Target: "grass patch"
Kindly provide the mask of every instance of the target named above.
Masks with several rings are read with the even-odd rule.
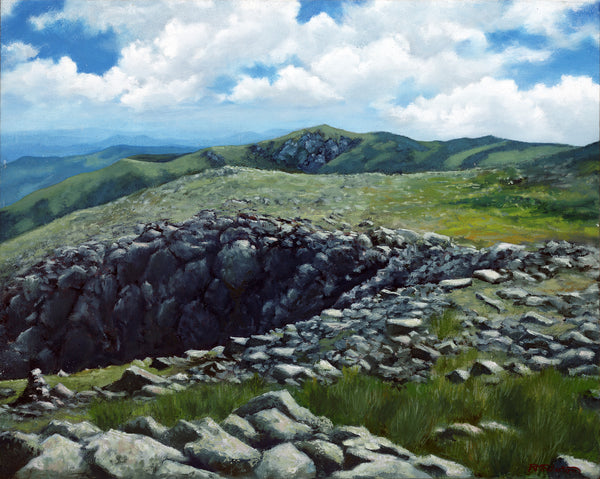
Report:
[[[438,338],[442,340],[451,337],[457,336],[462,330],[461,319],[457,310],[453,308],[446,308],[442,314],[435,314],[431,316],[430,323],[430,331],[434,334],[438,336]]]
[[[161,396],[151,401],[143,402],[132,399],[113,400],[109,401],[97,400],[92,403],[89,408],[89,417],[102,429],[116,428],[134,417],[150,415],[159,422],[167,426],[173,426],[178,419],[191,420],[209,416],[218,421],[223,419],[230,414],[232,410],[243,404],[253,397],[272,389],[256,374],[253,379],[239,385],[226,383],[220,383],[212,385],[197,385],[180,392]]]
[[[600,423],[597,413],[579,408],[577,401],[578,394],[596,384],[595,379],[568,378],[553,370],[546,370],[529,378],[507,377],[497,386],[486,385],[481,378],[473,378],[460,385],[451,384],[442,377],[436,377],[426,384],[408,384],[406,388],[398,389],[377,379],[346,369],[343,379],[329,388],[312,381],[295,393],[299,402],[317,414],[326,415],[339,424],[365,425],[375,434],[382,435],[418,454],[433,453],[461,463],[472,469],[476,475],[487,477],[524,477],[530,463],[549,463],[559,452],[595,461],[600,444],[598,430]],[[487,433],[474,440],[458,440],[454,442],[439,442],[432,433],[436,426],[458,422],[477,423],[481,420],[495,420],[517,429],[517,434]]]

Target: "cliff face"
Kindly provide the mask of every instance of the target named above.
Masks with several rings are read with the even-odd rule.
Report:
[[[251,145],[250,150],[251,154],[258,155],[271,161],[282,167],[297,168],[306,173],[315,173],[323,166],[335,158],[357,146],[362,141],[359,139],[353,139],[343,136],[336,140],[332,138],[326,138],[319,132],[308,132],[297,139],[289,139],[279,148],[273,151],[268,150],[259,145]]]

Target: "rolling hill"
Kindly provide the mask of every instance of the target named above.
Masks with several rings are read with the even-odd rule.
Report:
[[[63,157],[54,156],[44,157],[25,156],[9,163],[0,170],[0,205],[7,206],[35,191],[58,183],[72,176],[104,168],[124,158],[138,154],[185,153],[190,152],[189,148],[173,146],[165,146],[155,147],[143,146],[115,145],[93,153]]]
[[[137,155],[119,161],[103,169],[71,177],[56,185],[34,192],[14,204],[0,210],[0,240],[11,238],[77,210],[103,204],[140,190],[169,182],[180,177],[228,165],[297,173],[324,174],[351,174],[373,172],[391,174],[439,171],[463,170],[474,168],[516,168],[520,170],[543,171],[547,160],[552,166],[569,164],[569,169],[581,174],[587,167],[576,166],[597,162],[597,144],[582,148],[556,144],[536,144],[506,140],[490,136],[473,139],[466,138],[447,141],[424,142],[385,132],[358,134],[322,125],[316,127],[300,130],[279,138],[243,146],[226,146],[206,148],[186,155]]]

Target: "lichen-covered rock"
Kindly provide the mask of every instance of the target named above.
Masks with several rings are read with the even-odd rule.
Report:
[[[248,417],[249,422],[261,433],[261,442],[270,445],[285,442],[308,439],[311,435],[312,431],[310,427],[306,425],[293,420],[274,407],[260,411]]]
[[[190,458],[193,463],[209,469],[227,474],[240,474],[248,472],[254,468],[260,459],[260,452],[244,443],[224,430],[211,418],[206,418],[197,423],[199,435],[198,440],[186,444],[184,448],[185,455]]]
[[[186,460],[182,453],[177,450],[160,443],[146,436],[126,433],[114,430],[109,431],[92,438],[85,447],[85,457],[87,462],[111,477],[119,479],[152,479],[164,461],[169,460],[177,462],[185,462]]]
[[[255,470],[255,474],[258,479],[277,479],[281,478],[292,479],[312,479],[316,477],[316,468],[314,463],[307,455],[300,451],[290,443],[283,443],[264,452],[262,459]]]
[[[40,445],[40,440],[38,436],[34,434],[27,434],[17,431],[6,431],[0,433],[0,477],[11,477],[31,460],[42,452],[42,448]]]
[[[36,457],[29,462],[15,474],[15,479],[47,479],[52,477],[70,479],[81,479],[90,477],[92,475],[89,466],[83,459],[82,448],[79,444],[58,434],[54,434],[41,443],[42,454]]]
[[[42,435],[47,437],[52,435],[57,434],[74,441],[80,441],[84,439],[95,435],[102,432],[100,428],[87,421],[84,421],[76,423],[70,423],[65,421],[53,420],[42,430]]]

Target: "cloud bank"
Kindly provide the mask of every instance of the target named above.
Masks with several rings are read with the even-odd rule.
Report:
[[[39,46],[18,42],[3,44],[2,100],[3,128],[20,129],[59,127],[122,125],[129,127],[193,131],[202,128],[227,129],[262,129],[322,123],[364,131],[381,128],[421,139],[448,138],[491,134],[521,140],[583,144],[598,140],[599,86],[590,74],[571,73],[567,65],[552,63],[557,51],[576,51],[584,45],[592,45],[592,62],[598,48],[598,22],[568,20],[595,3],[583,1],[515,1],[511,2],[391,1],[345,2],[342,18],[336,21],[324,11],[303,24],[298,19],[301,3],[294,1],[232,1],[148,0],[142,1],[66,0],[63,9],[28,17],[28,24],[36,31],[50,31],[65,22],[83,22],[90,36],[111,30],[118,37],[118,62],[102,74],[84,73],[68,55],[56,59],[39,57]],[[522,80],[521,71],[540,71],[540,81],[527,86]],[[14,15],[19,5],[2,0],[2,15]],[[549,64],[556,80],[548,81]],[[500,42],[495,39],[499,33],[509,40]]]

